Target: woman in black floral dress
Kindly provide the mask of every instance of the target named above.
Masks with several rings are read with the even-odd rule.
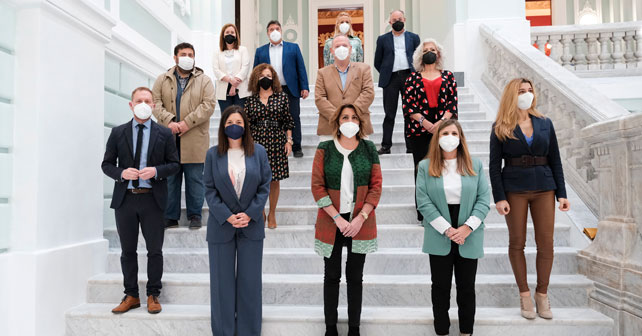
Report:
[[[264,63],[255,67],[252,72],[249,83],[249,88],[253,94],[245,102],[245,110],[249,119],[253,138],[257,142],[266,148],[272,172],[272,181],[270,185],[268,224],[268,228],[274,229],[277,227],[275,211],[279,196],[280,186],[280,181],[289,177],[288,156],[291,152],[293,143],[292,137],[293,121],[289,111],[289,103],[287,94],[283,92],[276,72],[269,64]]]

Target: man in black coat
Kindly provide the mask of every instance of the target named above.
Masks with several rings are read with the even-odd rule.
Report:
[[[121,266],[124,278],[125,295],[121,303],[111,311],[118,314],[140,307],[138,288],[138,274],[137,251],[139,224],[146,242],[148,262],[147,267],[148,280],[147,285],[147,299],[148,312],[153,314],[161,312],[161,306],[157,299],[160,294],[163,269],[162,247],[164,239],[164,212],[167,200],[167,177],[176,174],[180,168],[178,155],[174,138],[170,130],[160,126],[151,119],[151,113],[154,106],[151,90],[145,87],[138,87],[132,93],[132,101],[128,104],[134,115],[132,120],[122,125],[113,128],[107,142],[102,167],[103,172],[115,181],[111,205],[115,211],[116,223],[122,251],[121,256]]]

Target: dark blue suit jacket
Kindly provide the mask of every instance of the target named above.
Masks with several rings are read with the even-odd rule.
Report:
[[[300,97],[300,90],[309,90],[307,73],[301,51],[298,45],[299,44],[283,41],[283,52],[282,59],[283,75],[285,78],[286,84],[293,96]],[[255,53],[254,62],[254,67],[260,64],[265,63],[270,64],[269,48],[270,43],[269,43],[258,48]]]
[[[150,180],[152,186],[154,198],[161,209],[165,210],[167,199],[167,177],[176,174],[180,169],[179,159],[174,137],[169,129],[158,125],[156,122],[152,121],[150,131],[147,163],[147,167],[156,167],[157,177]],[[133,138],[132,125],[133,119],[128,122],[112,129],[107,142],[103,161],[101,166],[104,173],[115,181],[112,199],[111,208],[116,209],[120,207],[125,196],[129,181],[121,178],[122,172],[126,169],[134,166]]]
[[[513,133],[516,139],[507,139],[502,143],[494,133],[494,124],[490,139],[490,152],[489,173],[495,203],[506,199],[505,192],[538,191],[556,190],[556,198],[567,198],[563,171],[558,144],[553,124],[550,119],[531,116],[534,133],[532,145],[528,145],[518,124]],[[517,158],[524,155],[547,157],[548,165],[527,167],[511,166],[505,166],[502,171],[502,159],[509,158]]]
[[[374,65],[380,75],[379,77],[378,86],[383,88],[388,86],[392,72],[395,54],[394,46],[393,33],[389,32],[378,37],[376,45]],[[418,35],[408,31],[404,32],[405,40],[406,54],[411,72],[415,71],[413,64],[413,53],[420,43],[420,39]]]
[[[260,144],[255,144],[254,155],[245,157],[246,173],[240,198],[236,194],[228,172],[228,161],[227,154],[219,155],[217,146],[210,148],[207,153],[204,169],[204,184],[206,188],[205,196],[209,209],[209,215],[207,227],[207,241],[211,243],[224,243],[232,240],[237,229],[232,226],[226,219],[233,214],[244,212],[251,218],[249,225],[241,229],[247,238],[251,240],[260,240],[265,238],[263,212],[268,198],[272,174],[266,151]]]

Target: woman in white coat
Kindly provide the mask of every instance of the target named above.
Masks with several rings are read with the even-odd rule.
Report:
[[[219,40],[219,49],[214,52],[213,61],[213,71],[216,81],[216,98],[218,101],[220,110],[223,111],[228,107],[232,105],[244,106],[245,98],[250,95],[248,88],[248,78],[250,67],[250,60],[247,48],[240,45],[240,35],[237,28],[233,23],[223,25]]]

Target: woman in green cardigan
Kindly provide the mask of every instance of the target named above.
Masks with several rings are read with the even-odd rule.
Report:
[[[451,119],[440,124],[431,143],[427,157],[419,163],[416,186],[417,210],[423,215],[424,237],[423,252],[430,255],[434,327],[437,335],[448,335],[450,326],[448,311],[450,307],[450,295],[453,269],[455,274],[460,334],[470,336],[473,332],[475,309],[475,280],[477,268],[477,259],[483,257],[483,221],[489,211],[490,192],[481,161],[470,156],[462,129],[458,121]]]
[[[337,312],[341,271],[341,258],[343,246],[347,246],[348,251],[346,267],[349,336],[359,336],[360,317],[362,302],[362,283],[365,254],[377,251],[377,237],[375,209],[380,199],[382,188],[382,176],[376,147],[371,141],[365,140],[363,131],[360,127],[364,117],[358,107],[348,104],[338,108],[330,122],[334,130],[334,139],[322,142],[318,145],[313,162],[311,185],[311,190],[319,209],[315,226],[315,251],[324,258],[324,309],[326,329],[326,336],[338,335],[337,326]]]

